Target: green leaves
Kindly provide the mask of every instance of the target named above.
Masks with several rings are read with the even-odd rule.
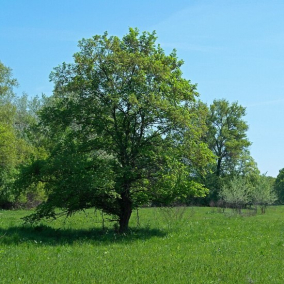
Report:
[[[241,106],[236,102],[230,103],[224,99],[219,100],[214,100],[207,111],[207,118],[206,122],[207,128],[205,137],[203,139],[215,156],[215,161],[204,168],[209,172],[203,180],[210,190],[209,199],[216,202],[219,198],[218,194],[222,186],[231,186],[230,183],[234,177],[245,177],[250,180],[250,183],[254,183],[260,173],[255,162],[249,152],[249,147],[251,144],[247,137],[248,124],[244,120],[245,112],[245,108]],[[206,113],[205,105],[201,110]],[[211,173],[207,170],[210,169]]]
[[[267,205],[273,204],[277,199],[270,178],[264,175],[260,175],[257,179],[252,185],[248,178],[239,176],[233,178],[226,184],[222,188],[220,192],[220,197],[227,203],[240,211],[243,207],[249,204],[260,205],[262,213],[265,213],[265,209]]]
[[[16,79],[12,78],[12,70],[4,65],[0,60],[0,100],[1,104],[4,102],[8,102],[14,97],[13,88],[18,86],[18,83]]]
[[[79,41],[80,51],[75,54],[73,64],[64,63],[53,71],[50,78],[55,84],[54,94],[40,113],[40,123],[55,143],[51,149],[50,155],[46,161],[45,174],[49,179],[45,186],[50,193],[45,207],[52,203],[71,212],[91,206],[103,209],[105,212],[116,215],[127,225],[132,209],[151,202],[158,197],[168,203],[187,196],[202,196],[207,191],[191,177],[196,167],[201,167],[213,157],[201,139],[205,129],[205,114],[201,105],[195,102],[197,94],[196,87],[182,77],[181,66],[183,62],[177,58],[175,50],[169,55],[165,54],[161,47],[155,44],[156,38],[155,32],[151,33],[144,32],[140,34],[137,29],[130,29],[128,34],[121,39],[106,34]],[[63,200],[73,200],[62,205],[57,202],[57,195]],[[88,195],[88,203],[80,202]],[[72,197],[77,187],[77,197]],[[68,147],[76,147],[71,152]],[[80,169],[74,168],[77,162]]]
[[[226,202],[231,205],[240,210],[244,205],[248,204],[251,200],[250,198],[252,189],[251,185],[249,184],[245,178],[239,177],[234,177],[229,183],[223,186],[220,192],[220,197]]]
[[[210,107],[210,113],[208,117],[208,127],[209,129],[207,137],[207,141],[211,150],[212,150],[217,157],[218,161],[216,171],[217,176],[223,175],[226,171],[226,167],[231,161],[238,160],[243,152],[247,150],[251,143],[247,140],[246,133],[248,129],[247,123],[242,119],[245,114],[245,108],[244,108],[236,103],[229,104],[229,102],[225,100],[214,100],[213,104]]]
[[[5,66],[0,61],[0,208],[14,206],[18,201],[22,202],[27,196],[20,195],[14,185],[20,166],[30,161],[31,155],[36,156],[42,155],[44,151],[41,144],[36,150],[35,146],[37,138],[34,130],[31,126],[37,121],[36,112],[40,107],[40,101],[37,97],[30,101],[25,93],[21,97],[17,97],[12,89],[18,85],[17,80],[13,78],[11,69]]]
[[[270,178],[264,175],[259,176],[259,177],[252,193],[252,200],[254,204],[260,205],[264,208],[266,206],[274,203],[277,199],[276,193],[275,193],[272,182]]]

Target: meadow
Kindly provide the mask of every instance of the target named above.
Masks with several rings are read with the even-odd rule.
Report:
[[[112,223],[105,221],[103,225],[100,213],[90,210],[77,214],[67,219],[63,218],[52,222],[44,222],[34,227],[23,225],[20,218],[30,213],[29,211],[0,211],[0,283],[127,283],[284,283],[284,206],[269,207],[266,214],[250,215],[250,210],[241,215],[236,215],[229,208],[223,213],[217,208],[178,207],[170,209],[156,208],[148,208],[140,209],[138,215],[134,211],[130,225],[131,229],[128,234],[118,235],[115,231]]]

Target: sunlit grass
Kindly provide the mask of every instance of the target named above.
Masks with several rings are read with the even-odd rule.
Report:
[[[20,218],[28,214],[28,211],[0,211],[0,283],[283,283],[284,275],[283,267],[284,263],[284,207],[270,207],[264,215],[258,214],[254,216],[240,216],[232,214],[229,209],[223,214],[216,209],[208,208],[175,208],[171,210],[155,208],[147,208],[139,210],[139,216],[134,212],[131,221],[131,231],[126,235],[118,235],[113,228],[113,224],[106,221],[102,229],[101,215],[90,210],[85,213],[78,214],[69,219],[63,219],[52,222],[44,222],[35,227],[22,226]]]

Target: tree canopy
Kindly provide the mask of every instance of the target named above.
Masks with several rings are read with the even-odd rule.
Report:
[[[3,104],[3,101],[10,101],[12,97],[14,97],[15,94],[14,93],[13,88],[18,86],[18,83],[16,79],[14,78],[13,77],[11,68],[10,68],[6,66],[0,61],[0,99],[2,102]]]
[[[223,100],[214,100],[213,104],[210,107],[210,113],[208,117],[208,130],[207,140],[209,147],[217,157],[217,160],[215,172],[217,176],[220,176],[227,173],[236,166],[241,157],[251,144],[247,138],[246,132],[248,129],[248,124],[242,119],[245,115],[245,108],[241,106],[236,102],[231,104],[226,100],[222,99]]]
[[[231,187],[231,181],[234,177],[245,176],[251,180],[255,180],[259,173],[256,163],[250,155],[249,148],[251,144],[247,137],[248,124],[244,120],[245,112],[245,108],[238,104],[237,102],[231,103],[224,99],[214,100],[208,109],[207,122],[207,132],[205,138],[206,143],[215,156],[215,161],[211,166],[211,173],[208,174],[204,180],[204,182],[210,190],[207,200],[217,201],[219,198],[218,193],[222,187]]]
[[[101,35],[79,41],[80,51],[74,54],[74,63],[61,65],[55,68],[50,77],[55,85],[54,93],[40,112],[40,128],[50,138],[48,158],[35,160],[30,166],[24,169],[22,181],[24,186],[39,183],[44,184],[48,197],[27,220],[35,221],[45,217],[56,217],[56,208],[61,208],[63,213],[69,215],[89,207],[96,207],[118,219],[120,233],[126,230],[133,209],[155,201],[166,204],[191,196],[204,196],[207,191],[205,187],[196,181],[194,173],[197,168],[202,169],[212,161],[212,154],[203,140],[206,128],[206,118],[201,106],[196,99],[198,95],[195,85],[182,77],[181,67],[184,61],[178,59],[175,50],[167,56],[160,46],[156,44],[156,33],[140,32],[136,29],[130,29],[128,34],[121,39],[115,36]]]
[[[25,94],[19,97],[14,93],[14,88],[18,86],[17,79],[13,78],[12,69],[11,69],[0,62],[0,208],[9,208],[17,202],[20,194],[15,189],[14,184],[19,168],[22,164],[27,163],[30,158],[30,155],[38,151],[33,145],[33,143],[29,137],[29,128],[35,121],[36,114],[35,116],[34,108],[38,99],[36,98],[30,101]]]

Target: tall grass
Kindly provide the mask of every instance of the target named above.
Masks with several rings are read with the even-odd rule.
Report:
[[[35,227],[23,226],[20,218],[30,213],[25,211],[0,211],[0,283],[283,283],[284,275],[283,267],[284,263],[284,207],[270,207],[265,215],[259,214],[247,217],[229,214],[224,214],[209,208],[180,208],[166,209],[152,208],[139,210],[139,214],[133,214],[131,221],[131,231],[126,235],[118,235],[113,228],[113,224],[106,221],[102,229],[101,215],[91,210],[76,215],[71,218],[59,220],[52,222],[43,222]]]

